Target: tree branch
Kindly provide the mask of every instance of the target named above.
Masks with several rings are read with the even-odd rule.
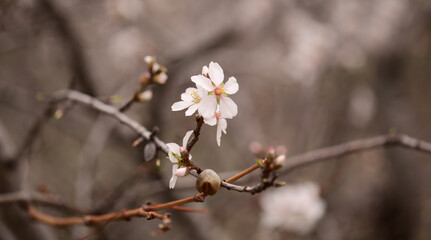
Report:
[[[149,140],[151,136],[151,132],[149,131],[143,126],[123,113],[118,110],[114,107],[104,103],[97,99],[84,94],[77,91],[71,90],[61,90],[53,94],[53,102],[58,102],[63,101],[68,99],[91,107],[116,119],[123,124],[129,127],[134,130],[146,139]],[[155,135],[152,139],[159,148],[163,152],[167,155],[169,150],[165,143],[157,137]]]

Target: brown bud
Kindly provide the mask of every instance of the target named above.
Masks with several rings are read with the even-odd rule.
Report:
[[[221,183],[220,177],[218,176],[216,172],[210,169],[205,169],[207,170],[202,171],[199,175],[196,182],[196,189],[200,192],[202,192],[208,195],[213,195],[220,189]]]

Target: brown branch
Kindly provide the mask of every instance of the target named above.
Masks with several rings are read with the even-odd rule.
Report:
[[[229,183],[231,183],[237,180],[259,168],[259,165],[257,164],[255,164],[237,174],[224,181],[224,182]]]
[[[293,156],[287,158],[285,166],[280,172],[285,174],[299,167],[318,162],[322,160],[338,157],[357,152],[371,149],[379,147],[392,146],[400,146],[427,153],[431,153],[431,143],[421,140],[402,134],[396,134],[394,135],[384,135],[358,140],[352,141],[329,147],[319,149]],[[249,168],[222,182],[222,186],[229,190],[232,190],[240,192],[247,192],[254,193],[255,189],[258,185],[254,186],[243,186],[232,184],[230,183],[249,173],[258,168],[256,164]]]
[[[330,158],[338,157],[357,152],[385,146],[400,146],[408,148],[427,153],[431,153],[431,143],[402,134],[397,134],[393,135],[383,135],[360,140],[356,140],[325,148],[315,150],[294,156],[288,157],[282,173],[286,173],[291,171],[296,168]]]
[[[200,131],[204,122],[202,116],[197,115],[196,118],[197,125],[195,130],[193,132],[194,136],[192,140],[187,144],[187,145],[186,149],[189,153],[195,144],[199,139]]]
[[[166,203],[159,204],[142,207],[147,211],[156,211],[182,205],[193,202],[203,202],[205,199],[206,195],[204,193],[200,193],[193,196],[178,200]]]
[[[151,72],[146,74],[141,78],[140,85],[141,83],[140,87],[136,90],[135,91],[132,97],[122,106],[119,109],[120,112],[124,112],[128,110],[134,103],[140,101],[139,96],[148,86],[150,81],[153,77],[153,75],[151,69],[148,71]]]
[[[151,211],[145,211],[142,207],[134,209],[105,214],[103,215],[95,216],[90,215],[82,217],[68,217],[64,218],[60,217],[54,217],[43,213],[37,210],[31,203],[28,207],[28,212],[33,219],[52,225],[57,226],[66,226],[79,224],[88,225],[94,225],[99,223],[103,223],[108,221],[129,220],[134,217],[146,217],[148,221],[155,218],[162,219],[166,218],[166,214],[164,215]]]

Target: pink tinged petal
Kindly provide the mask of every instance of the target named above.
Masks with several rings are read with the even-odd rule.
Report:
[[[217,124],[217,119],[215,115],[212,117],[208,118],[204,118],[204,123],[206,123],[208,125],[213,126]]]
[[[218,63],[212,62],[209,65],[209,75],[211,79],[212,82],[217,86],[218,86],[222,83],[224,79],[224,75],[223,70]]]
[[[185,113],[186,116],[190,116],[195,113],[198,108],[200,104],[192,104]]]
[[[196,75],[191,77],[192,82],[194,82],[197,86],[201,86],[203,88],[208,91],[212,91],[214,88],[211,83],[211,80],[201,75]]]
[[[190,137],[194,131],[195,130],[191,130],[187,132],[183,139],[183,148],[185,149]]]
[[[231,98],[227,97],[221,97],[220,100],[220,112],[222,117],[225,118],[232,118],[236,116],[238,111],[237,106],[233,100]]]
[[[181,167],[177,169],[176,169],[173,174],[174,175],[178,177],[183,177],[185,176],[187,172],[187,168],[185,167]]]
[[[219,147],[220,145],[221,140],[221,136],[222,130],[226,135],[227,121],[224,119],[220,119],[218,122],[217,127],[216,140]]]
[[[180,101],[175,103],[171,106],[171,110],[174,111],[179,111],[184,109],[188,107],[193,103],[191,102]]]
[[[217,101],[215,96],[214,95],[210,95],[208,96],[204,96],[199,105],[198,111],[200,115],[204,117],[204,118],[208,118],[212,117],[215,113],[217,106]]]
[[[230,77],[224,86],[225,92],[228,94],[235,94],[239,89],[239,85],[235,77]]]

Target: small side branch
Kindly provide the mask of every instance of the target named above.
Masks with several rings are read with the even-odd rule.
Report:
[[[189,153],[193,147],[198,140],[199,140],[200,132],[201,129],[204,122],[203,117],[198,115],[197,114],[196,119],[197,124],[196,128],[193,133],[194,135],[193,139],[187,144],[186,149]]]

